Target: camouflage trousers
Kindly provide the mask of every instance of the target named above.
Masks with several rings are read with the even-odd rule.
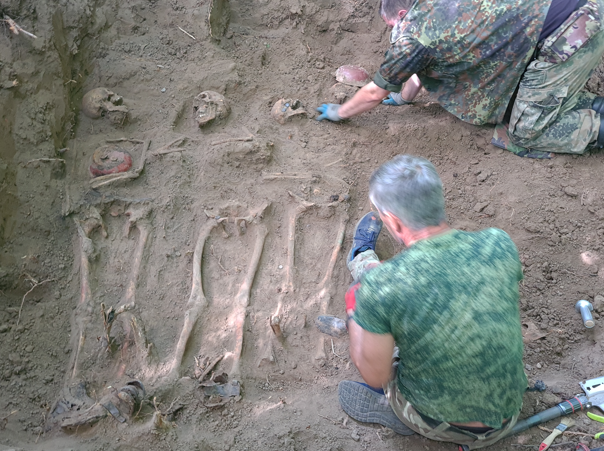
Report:
[[[367,250],[356,255],[356,256],[352,261],[348,262],[347,266],[350,271],[352,276],[355,283],[359,282],[360,278],[369,270],[377,266],[381,263],[376,253],[372,250]]]
[[[584,6],[573,12],[569,18],[543,42],[536,60],[532,61],[520,81],[517,97],[513,106],[508,131],[509,139],[518,146],[533,150],[561,153],[583,154],[590,144],[594,144],[599,134],[600,116],[591,107],[595,95],[588,92],[583,89],[592,72],[599,63],[604,52],[604,31],[600,27],[600,11],[594,0],[590,0]]]
[[[495,429],[482,434],[476,434],[460,429],[445,422],[429,425],[424,419],[402,395],[398,388],[396,381],[392,380],[384,390],[386,395],[393,410],[400,420],[408,427],[417,433],[432,440],[446,442],[450,442],[459,445],[467,445],[470,450],[482,448],[491,445],[507,436],[518,420],[518,414],[513,417],[506,423],[502,429]]]

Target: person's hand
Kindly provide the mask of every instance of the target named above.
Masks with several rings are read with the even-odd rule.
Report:
[[[321,121],[325,119],[335,122],[341,121],[342,119],[338,113],[342,105],[336,104],[323,104],[316,110],[321,113],[316,119],[317,121]]]
[[[412,104],[414,102],[403,99],[401,93],[393,93],[391,92],[388,97],[388,98],[382,101],[382,104],[386,105],[397,106]]]

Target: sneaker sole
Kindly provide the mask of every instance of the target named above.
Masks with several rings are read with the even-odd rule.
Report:
[[[338,390],[339,401],[342,408],[348,415],[359,422],[368,423],[376,423],[389,428],[401,435],[412,435],[416,433],[406,426],[396,415],[392,409],[385,395],[379,394],[359,383],[351,381],[343,381],[339,383]]]

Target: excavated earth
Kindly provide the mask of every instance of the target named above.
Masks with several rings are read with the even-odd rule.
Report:
[[[382,428],[349,420],[337,403],[338,381],[361,378],[349,359],[347,339],[323,338],[312,324],[321,312],[344,315],[343,296],[351,281],[344,262],[356,221],[370,209],[366,187],[372,170],[396,154],[407,153],[428,157],[438,168],[445,184],[448,217],[453,226],[467,231],[496,226],[508,232],[517,244],[524,268],[520,305],[526,335],[525,364],[531,383],[542,379],[548,390],[526,394],[523,416],[538,412],[580,392],[579,381],[604,375],[604,200],[602,155],[556,156],[549,160],[524,159],[490,145],[493,128],[468,126],[422,95],[413,106],[383,107],[341,124],[315,122],[314,108],[324,102],[342,101],[356,90],[335,85],[334,71],[343,64],[357,64],[374,73],[388,44],[388,33],[373,0],[230,0],[231,20],[225,35],[211,38],[208,26],[209,0],[128,0],[54,0],[43,2],[0,0],[0,10],[39,38],[13,34],[5,21],[0,26],[0,449],[47,450],[362,450],[454,450],[454,445],[435,443],[418,436],[402,437]],[[142,381],[148,394],[141,406],[125,424],[108,417],[91,426],[62,431],[57,406],[71,398],[71,408],[84,410],[110,390],[136,378]],[[94,151],[111,139],[138,139],[118,143],[138,168],[148,144],[141,176],[92,189],[89,169]],[[200,265],[205,298],[176,378],[169,376],[192,286],[194,254],[199,233],[212,225]],[[91,119],[80,112],[84,93],[102,86],[121,96],[130,116],[125,120]],[[127,313],[147,332],[148,356],[126,334],[129,322],[116,321],[111,333],[112,346],[106,351],[101,304],[107,308],[135,299],[135,307]],[[224,356],[213,372],[241,380],[241,395],[223,403],[206,396],[198,378],[210,360]],[[209,90],[225,95],[232,114],[198,129],[195,119],[196,95]],[[81,275],[86,272],[77,225],[96,217],[106,228],[90,232],[90,309],[81,307]],[[309,114],[292,117],[282,125],[273,119],[270,108],[281,98],[297,100]],[[539,444],[546,433],[537,428],[497,444],[491,449],[512,450]],[[268,231],[246,307],[245,296],[237,296],[246,279],[258,237]],[[581,298],[594,303],[595,328],[587,331],[574,307]],[[245,316],[240,370],[234,374],[237,319]],[[385,233],[378,242],[378,254],[387,259],[402,248]],[[603,427],[578,412],[574,431],[594,434]],[[279,306],[284,339],[276,339],[268,322]],[[577,441],[592,442],[587,436],[565,436],[559,449],[573,449]],[[347,228],[331,274],[328,268],[343,223]],[[587,85],[594,92],[604,94],[601,67]],[[291,222],[295,225],[293,261],[289,256]],[[142,258],[134,254],[146,232]],[[76,358],[83,323],[86,338]],[[263,210],[249,221],[232,221]],[[127,290],[138,267],[134,292]]]

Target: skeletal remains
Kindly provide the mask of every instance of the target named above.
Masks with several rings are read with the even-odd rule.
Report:
[[[128,111],[127,107],[123,105],[123,98],[111,91],[103,87],[99,87],[87,92],[82,99],[82,111],[86,116],[95,119],[105,116],[115,125],[123,125],[128,116]]]
[[[230,383],[238,386],[241,374],[240,361],[243,352],[245,322],[250,301],[251,290],[263,252],[268,230],[262,221],[271,204],[266,204],[247,215],[221,217],[208,214],[208,220],[199,230],[193,256],[191,293],[185,307],[183,325],[169,364],[163,368],[164,382],[176,381],[181,375],[184,355],[199,316],[208,304],[202,285],[202,259],[205,243],[216,226],[232,223],[238,235],[254,229],[256,234],[254,247],[245,276],[235,297],[235,342],[232,350],[207,363],[200,380],[220,361],[230,364],[229,375],[234,379]],[[152,347],[146,337],[140,319],[135,316],[136,298],[135,293],[146,245],[150,232],[150,207],[139,205],[126,211],[128,218],[125,236],[128,237],[134,227],[138,232],[138,239],[132,258],[131,272],[122,298],[115,306],[100,305],[105,333],[101,340],[101,350],[112,350],[112,346],[119,345],[112,336],[112,328],[118,319],[125,339],[121,342],[122,356],[128,349],[130,343],[134,343],[137,368],[150,368],[153,363],[151,359]],[[75,221],[80,244],[80,298],[74,314],[73,352],[68,381],[72,388],[80,375],[79,365],[87,335],[87,328],[97,308],[94,304],[90,282],[90,265],[95,256],[94,246],[91,237],[93,231],[100,229],[102,236],[107,236],[100,213],[93,207],[89,207]],[[303,213],[312,208],[336,209],[343,204],[338,201],[323,205],[306,201],[293,193],[288,194],[297,203],[290,211],[287,240],[287,263],[275,314],[270,317],[269,342],[269,351],[272,355],[271,336],[283,341],[283,315],[285,298],[294,292],[294,271],[296,224]],[[319,303],[320,314],[326,313],[331,299],[332,277],[335,265],[341,250],[348,217],[347,213],[341,213],[333,250],[317,293],[310,301]],[[87,410],[87,415],[73,415],[63,422],[64,428],[93,422],[115,412],[101,407],[97,403]],[[315,358],[325,358],[324,341],[321,336]],[[122,361],[117,368],[116,377],[121,377],[125,372],[126,363]],[[132,399],[122,395],[127,402],[123,410],[128,411]],[[116,397],[115,390],[111,396]]]

